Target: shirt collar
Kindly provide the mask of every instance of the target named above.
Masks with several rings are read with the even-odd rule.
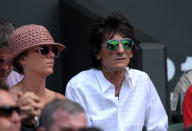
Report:
[[[124,79],[127,84],[129,84],[130,89],[131,88],[135,87],[134,76],[134,74],[132,70],[134,70],[128,67],[126,69],[125,75],[125,79]]]
[[[112,84],[105,78],[101,70],[96,74],[97,79],[98,79],[101,90],[103,92],[109,88]]]
[[[96,76],[99,82],[100,87],[102,92],[106,91],[109,87],[113,86],[113,84],[108,81],[104,76],[101,70],[96,74]],[[127,84],[131,86],[129,87],[132,88],[136,85],[135,84],[133,81],[133,75],[134,75],[131,70],[131,68],[130,70],[127,66],[125,74],[125,79],[124,79]]]

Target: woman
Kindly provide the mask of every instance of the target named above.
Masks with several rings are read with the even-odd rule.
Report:
[[[67,85],[66,92],[66,97],[78,103],[83,106],[87,114],[88,126],[95,126],[100,128],[104,131],[142,131],[143,127],[146,127],[146,130],[155,131],[167,131],[168,123],[168,118],[160,99],[154,86],[152,82],[147,74],[141,71],[127,67],[130,66],[131,60],[134,54],[134,48],[135,48],[133,27],[129,23],[126,18],[119,14],[113,14],[107,17],[96,17],[92,24],[92,29],[90,34],[90,38],[91,50],[93,61],[93,68],[85,71],[81,72],[71,79]]]
[[[20,106],[21,110],[21,116],[24,124],[29,125],[35,124],[34,117],[36,121],[37,117],[34,116],[40,116],[41,108],[46,104],[55,98],[59,97],[60,98],[64,98],[64,96],[60,94],[50,90],[46,88],[46,77],[53,73],[54,62],[54,58],[59,56],[59,53],[66,47],[61,44],[55,43],[52,37],[46,28],[42,26],[38,25],[25,25],[13,31],[13,32],[10,36],[9,41],[11,54],[12,54],[9,58],[8,62],[15,67],[18,72],[24,74],[23,80],[13,87],[10,91],[11,93],[18,102]]]

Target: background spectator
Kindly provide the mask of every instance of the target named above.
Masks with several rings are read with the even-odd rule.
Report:
[[[45,106],[42,111],[40,119],[40,126],[38,129],[38,131],[77,131],[81,128],[86,127],[86,115],[83,108],[78,104],[66,99],[55,99],[50,103]]]
[[[5,87],[0,86],[0,131],[20,131],[21,124],[20,121],[21,119],[19,115],[19,107],[17,106],[15,101],[9,92],[6,90],[4,89],[6,88],[4,84],[3,86]],[[7,88],[8,90],[8,87]]]
[[[14,68],[10,65],[8,65],[7,60],[10,55],[8,40],[9,37],[12,32],[15,28],[15,27],[12,23],[5,20],[1,20],[0,23],[0,79],[1,81],[6,83],[9,87],[11,87],[15,85],[22,80],[23,76],[14,71],[12,71],[13,69]]]

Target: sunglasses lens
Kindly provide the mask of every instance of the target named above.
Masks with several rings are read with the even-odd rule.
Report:
[[[57,57],[59,56],[59,51],[57,47],[52,47],[52,50],[56,58]]]
[[[121,40],[121,42],[124,48],[128,50],[131,49],[134,43],[132,39],[127,39],[129,38]]]
[[[9,110],[4,110],[0,109],[0,116],[11,116],[12,114],[12,110],[7,109]]]
[[[45,46],[41,46],[39,49],[42,56],[43,55],[45,56],[49,54],[49,47]]]
[[[6,106],[2,106],[1,108],[0,106],[0,116],[11,116],[14,110],[15,111],[19,114],[20,114],[20,112],[19,107]]]
[[[14,110],[19,114],[20,114],[20,110],[19,107],[15,107]]]
[[[107,49],[112,51],[118,48],[118,46],[119,42],[116,40],[108,40],[107,43]]]

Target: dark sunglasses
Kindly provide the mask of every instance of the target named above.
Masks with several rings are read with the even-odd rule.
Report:
[[[121,41],[117,40],[109,40],[105,43],[107,44],[103,44],[107,47],[108,50],[112,51],[117,49],[119,45],[120,41],[122,45],[123,45],[124,49],[128,50],[132,49],[133,45],[134,45],[134,41],[130,38],[125,38],[123,39],[119,40]]]
[[[55,57],[59,57],[59,51],[58,47],[54,46],[42,46],[38,47],[39,49],[39,53],[43,56],[47,56],[49,53],[51,49],[53,53],[54,53]]]
[[[5,105],[4,106],[0,106],[0,116],[6,116],[10,117],[15,110],[18,114],[20,114],[20,110],[19,107],[15,106]]]

